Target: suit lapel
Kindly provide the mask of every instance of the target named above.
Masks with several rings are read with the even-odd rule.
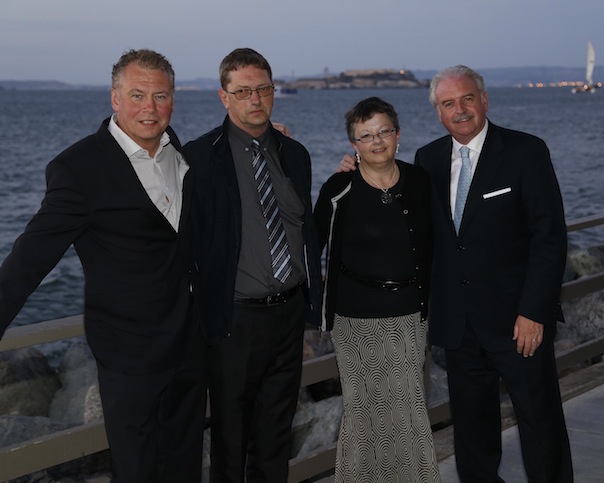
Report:
[[[97,133],[100,142],[107,154],[103,162],[106,163],[109,173],[113,176],[117,184],[122,187],[124,193],[131,198],[134,203],[139,206],[142,211],[146,213],[151,217],[156,219],[158,223],[163,224],[173,230],[172,226],[151,200],[136,173],[130,161],[117,142],[109,132],[107,128],[109,120],[106,120]]]
[[[183,180],[182,205],[179,226],[183,226],[188,219],[190,210],[192,196],[193,182],[193,177],[191,173],[191,168],[189,164],[189,169],[185,175]]]
[[[450,197],[450,180],[451,164],[452,138],[448,136],[442,139],[444,140],[437,147],[434,158],[437,164],[431,176],[438,204],[443,211],[446,219],[449,220],[450,229],[455,233],[455,230],[452,219]]]
[[[211,159],[224,184],[227,193],[236,215],[236,220],[241,220],[241,202],[236,170],[232,153],[228,139],[228,126],[230,122],[227,115],[224,121],[220,135],[214,142],[211,149]]]

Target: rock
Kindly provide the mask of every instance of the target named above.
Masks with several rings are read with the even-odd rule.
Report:
[[[87,412],[89,418],[100,411],[99,407],[90,408],[86,407],[87,398],[93,386],[97,384],[97,372],[95,360],[87,344],[82,341],[71,346],[64,355],[59,367],[59,375],[62,383],[62,387],[55,396],[50,405],[50,417],[59,420],[80,424],[85,423]],[[88,402],[93,403],[94,395],[92,395]],[[95,401],[100,404],[100,397]]]
[[[0,418],[0,447],[10,446],[23,441],[50,434],[54,432],[66,429],[70,426],[67,422],[54,421],[46,417],[38,416],[2,415]]]
[[[84,405],[84,422],[87,423],[100,420],[103,418],[103,412],[98,384],[93,384],[95,385],[90,386],[86,394]]]
[[[303,360],[306,360],[324,355],[334,351],[330,333],[328,332],[316,330],[307,330],[304,334]]]
[[[50,366],[44,356],[35,348],[31,347],[0,353],[0,414],[5,414],[29,416],[47,416],[49,412],[49,406],[54,395],[60,387],[59,379],[56,373]]]
[[[448,391],[448,384],[446,370],[438,365],[433,360],[430,366],[429,386],[426,390],[428,394],[427,401],[428,399],[428,406],[433,406],[448,401],[449,396]]]
[[[591,275],[604,271],[604,246],[596,246],[582,249],[575,249],[568,252],[567,265],[565,276],[565,281],[576,279],[582,276]],[[570,273],[574,274],[574,278],[566,278]]]
[[[324,399],[313,405],[300,410],[296,414],[292,426],[292,448],[291,457],[302,456],[328,445],[336,441],[338,437],[343,408],[341,396],[335,396],[328,399]]]
[[[8,483],[109,483],[111,479],[111,465],[110,452],[107,450],[101,452],[86,456],[77,460],[68,462],[40,471],[12,480]]]
[[[35,473],[34,473],[21,478],[16,479],[9,482],[11,483],[58,483],[53,477],[49,475],[47,471],[40,471]]]
[[[562,308],[566,321],[564,324],[558,324],[557,340],[566,339],[572,341],[573,345],[577,345],[593,339],[600,336],[604,333],[604,291],[600,291],[589,294],[582,298],[571,302],[562,303]]]
[[[333,353],[334,349],[330,333],[316,330],[307,330],[304,335],[304,339],[303,360],[307,360],[328,354]],[[313,400],[317,401],[337,395],[341,395],[341,389],[339,376],[307,386],[306,390]],[[300,394],[303,398],[306,395]]]

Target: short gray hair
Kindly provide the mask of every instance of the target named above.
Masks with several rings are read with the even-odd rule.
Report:
[[[486,90],[484,79],[479,73],[468,67],[463,65],[457,65],[455,66],[447,67],[436,74],[431,80],[429,92],[429,101],[435,106],[437,105],[437,101],[435,93],[440,82],[446,79],[453,78],[469,77],[473,80],[481,95],[487,91]]]

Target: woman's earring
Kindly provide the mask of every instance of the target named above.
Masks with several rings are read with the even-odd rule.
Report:
[[[361,161],[361,160],[360,156],[358,152],[355,153],[357,163],[358,165]]]
[[[396,151],[397,155],[399,152],[399,148],[400,144],[397,144]]]

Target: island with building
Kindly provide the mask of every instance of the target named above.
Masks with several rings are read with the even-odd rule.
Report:
[[[393,88],[421,88],[428,87],[428,81],[419,81],[411,71],[402,69],[400,70],[383,68],[385,69],[359,69],[347,70],[339,74],[330,73],[326,68],[322,76],[301,78],[284,83],[285,87],[291,89],[370,89]]]

